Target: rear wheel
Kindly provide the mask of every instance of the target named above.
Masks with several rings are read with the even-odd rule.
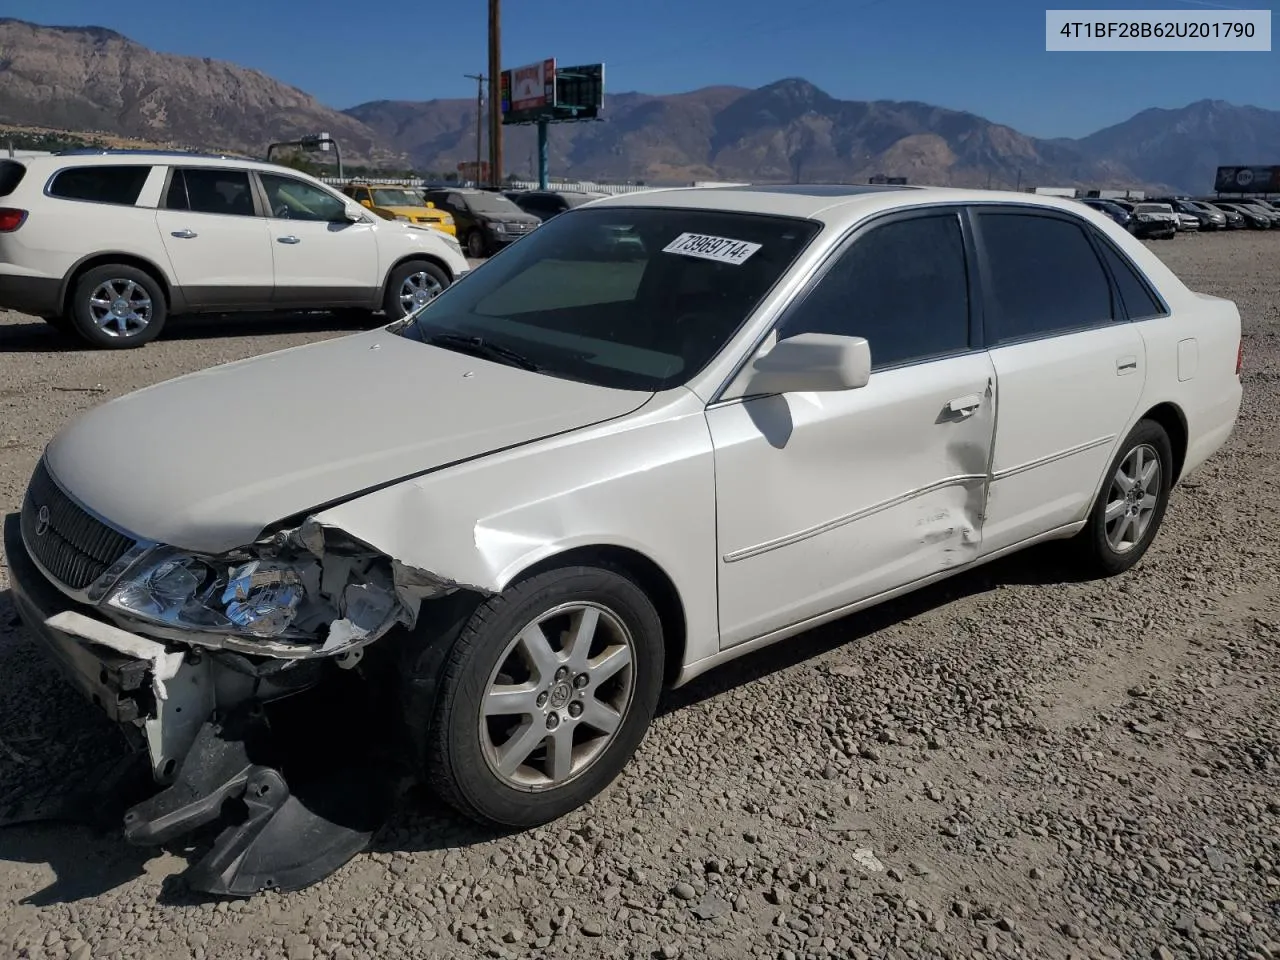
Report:
[[[1150,419],[1138,423],[1126,438],[1111,465],[1101,492],[1077,541],[1083,561],[1094,571],[1105,576],[1120,574],[1136,565],[1150,546],[1161,524],[1167,507],[1173,480],[1173,459],[1171,442],[1163,427]]]
[[[462,814],[489,825],[524,828],[552,821],[587,803],[615,779],[638,747],[653,716],[661,688],[664,650],[660,620],[651,602],[634,582],[614,570],[574,566],[538,575],[479,605],[458,635],[446,657],[427,741],[426,775],[435,790]]]
[[[156,281],[149,275],[136,267],[120,264],[106,264],[88,270],[74,284],[68,306],[66,320],[73,330],[92,345],[107,349],[126,349],[141,346],[159,335],[167,317],[167,311],[163,293]]]

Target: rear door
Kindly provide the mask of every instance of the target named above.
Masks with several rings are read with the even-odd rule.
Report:
[[[984,552],[997,551],[1086,517],[1103,474],[1136,410],[1146,378],[1146,350],[1140,331],[1127,320],[1088,224],[1064,212],[1016,206],[989,206],[972,210],[984,293],[984,333],[995,370],[999,411],[984,532]]]
[[[189,310],[262,309],[270,305],[274,284],[274,266],[266,218],[255,197],[248,170],[204,166],[176,167],[170,169],[169,181],[155,216],[155,225]]]
[[[372,221],[350,222],[346,217],[347,202],[330,192],[298,178],[282,174],[262,173],[258,175],[270,214],[268,229],[275,262],[274,306],[282,308],[370,306],[378,302],[382,278],[379,272],[378,249]]]

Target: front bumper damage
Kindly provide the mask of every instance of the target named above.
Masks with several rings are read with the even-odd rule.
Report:
[[[26,549],[17,513],[5,519],[4,538],[13,601],[21,621],[70,682],[124,729],[137,761],[163,789],[124,812],[124,835],[132,844],[157,845],[222,824],[208,851],[184,874],[190,888],[207,893],[246,897],[264,889],[294,890],[324,878],[367,846],[388,815],[400,771],[375,699],[355,675],[359,656],[280,659],[170,640],[155,640],[105,622],[95,609],[73,601],[52,585]],[[345,646],[355,647],[372,638],[347,636]]]

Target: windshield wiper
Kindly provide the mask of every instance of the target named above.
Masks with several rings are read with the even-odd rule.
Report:
[[[524,355],[510,348],[488,341],[481,337],[452,333],[440,333],[423,337],[424,343],[480,357],[533,372],[537,372],[541,369],[539,365]]]

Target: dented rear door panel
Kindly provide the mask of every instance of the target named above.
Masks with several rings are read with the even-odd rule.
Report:
[[[986,352],[973,353],[874,373],[866,388],[839,392],[780,395],[728,402],[707,411],[715,451],[721,642],[724,648],[971,561],[981,550],[981,526],[995,422],[994,370]]]

